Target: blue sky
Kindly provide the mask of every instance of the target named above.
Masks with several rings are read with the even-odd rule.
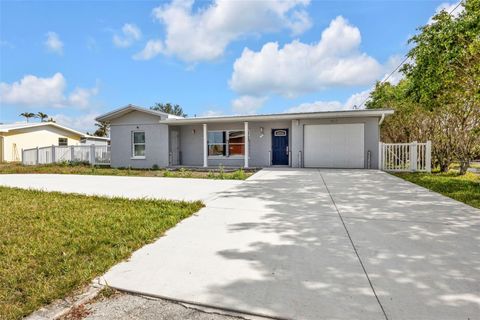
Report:
[[[92,130],[95,116],[130,103],[147,107],[157,102],[179,103],[188,115],[204,115],[345,109],[361,103],[376,80],[380,80],[398,64],[408,50],[407,39],[439,9],[454,4],[441,1],[251,1],[247,2],[218,0],[213,2],[171,1],[0,1],[0,123],[23,121],[19,113],[41,111],[54,117],[58,122],[83,130]]]

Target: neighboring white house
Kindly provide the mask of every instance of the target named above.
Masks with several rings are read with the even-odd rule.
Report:
[[[110,123],[111,150],[111,167],[124,167],[149,168],[153,166],[192,166],[215,167],[219,165],[237,167],[257,167],[280,166],[303,167],[356,168],[379,168],[379,127],[385,116],[393,114],[393,110],[358,110],[235,116],[184,118],[132,105],[128,105],[98,117],[96,121],[105,121]]]
[[[22,149],[50,146],[55,145],[60,146],[86,144],[106,145],[110,142],[108,138],[94,137],[67,127],[58,124],[53,122],[42,122],[38,123],[26,123],[0,124],[0,162],[22,161]]]

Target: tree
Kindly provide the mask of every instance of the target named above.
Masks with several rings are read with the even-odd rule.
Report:
[[[169,103],[164,103],[166,104],[160,103],[154,103],[156,104],[149,109],[159,111],[173,115],[181,116],[183,117],[187,117],[187,114],[184,113],[182,108],[177,104],[173,105]]]
[[[443,11],[433,17],[433,22],[420,28],[420,32],[409,40],[414,45],[408,54],[410,61],[401,68],[405,78],[396,85],[385,83],[378,83],[370,97],[367,108],[391,107],[397,111],[393,116],[386,119],[382,128],[382,139],[393,142],[432,139],[432,152],[435,163],[443,171],[447,171],[452,161],[459,161],[461,174],[465,173],[471,160],[480,155],[480,37],[480,0],[467,0],[464,5],[465,9],[457,18]]]
[[[30,112],[24,112],[19,115],[25,118],[27,123],[29,122],[29,119],[35,117],[35,114]]]
[[[94,136],[103,137],[107,137],[109,132],[109,123],[107,122],[102,122],[104,121],[95,123],[95,127],[96,125],[98,127],[94,133],[93,134]]]
[[[34,116],[40,119],[42,123],[43,122],[44,122],[45,119],[48,119],[48,115],[42,112],[39,112]]]

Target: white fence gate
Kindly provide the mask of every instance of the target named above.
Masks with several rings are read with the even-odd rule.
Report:
[[[422,172],[431,172],[431,142],[421,143],[415,141],[410,143],[379,143],[379,168],[384,171],[405,172],[413,172],[417,171]]]
[[[93,165],[110,165],[110,146],[90,145],[76,145],[74,146],[56,146],[42,147],[22,150],[22,164],[27,165],[48,164],[62,162],[87,162]]]

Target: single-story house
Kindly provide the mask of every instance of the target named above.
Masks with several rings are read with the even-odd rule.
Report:
[[[99,116],[96,120],[110,122],[111,154],[111,166],[117,167],[150,168],[154,166],[165,167],[174,166],[217,167],[221,165],[228,167],[260,167],[279,166],[302,167],[347,168],[378,168],[379,140],[379,127],[385,116],[392,114],[394,110],[359,110],[251,115],[185,118],[139,107],[133,105],[129,105]]]
[[[94,137],[78,131],[58,124],[53,122],[41,122],[37,123],[24,123],[0,124],[0,162],[22,161],[22,149],[51,146],[54,145],[61,146],[85,144],[107,145],[110,138]]]

